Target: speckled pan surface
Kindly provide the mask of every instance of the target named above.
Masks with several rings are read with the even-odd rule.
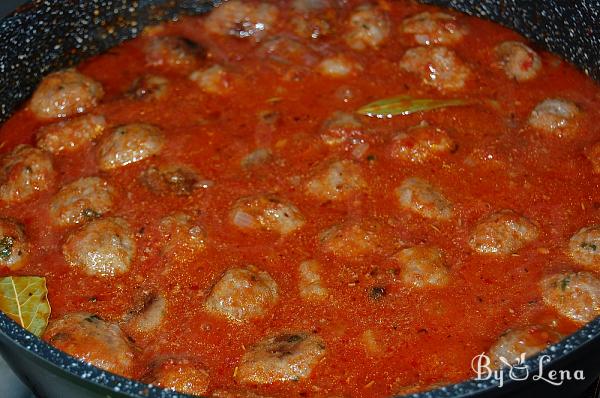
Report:
[[[211,8],[211,1],[189,0],[128,1],[124,0],[80,0],[76,1],[50,0],[37,0],[0,22],[0,120],[5,120],[30,94],[42,76],[53,70],[74,64],[84,58],[101,52],[126,39],[136,36],[145,25],[174,18],[181,13],[201,13]],[[518,30],[532,40],[572,61],[596,79],[600,81],[600,1],[588,0],[573,1],[563,0],[550,1],[510,0],[426,0],[427,3],[449,6],[471,14],[486,17]],[[0,342],[8,342],[24,349],[38,365],[66,380],[84,386],[92,396],[182,397],[186,396],[154,388],[110,374],[67,356],[20,328],[5,316],[0,313]],[[549,355],[548,369],[553,366],[561,367],[575,356],[598,355],[597,351],[588,350],[592,344],[598,350],[600,338],[600,318],[539,355]],[[526,384],[512,383],[502,389],[497,388],[497,381],[471,381],[412,396],[410,398],[475,396],[485,392],[486,396],[496,396]],[[538,369],[538,356],[524,363],[532,371]]]

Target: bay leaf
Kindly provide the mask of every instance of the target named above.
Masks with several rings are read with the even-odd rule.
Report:
[[[41,336],[47,325],[51,310],[47,295],[46,279],[44,277],[28,276],[10,276],[8,277],[0,278],[0,310],[33,334]]]

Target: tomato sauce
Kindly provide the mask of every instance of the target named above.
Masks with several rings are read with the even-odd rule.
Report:
[[[499,66],[494,47],[506,40],[524,41],[519,34],[487,21],[445,10],[468,30],[460,42],[450,46],[473,72],[463,88],[455,92],[440,91],[398,67],[404,53],[418,44],[398,31],[402,20],[423,11],[438,12],[438,8],[402,1],[377,3],[390,18],[391,36],[376,48],[355,52],[343,40],[350,13],[359,3],[352,1],[335,11],[334,33],[314,39],[298,39],[303,46],[315,47],[316,56],[343,53],[362,67],[347,77],[332,78],[321,75],[301,59],[279,62],[259,49],[271,35],[292,36],[290,20],[297,13],[283,0],[275,27],[261,41],[207,33],[204,17],[187,17],[155,28],[77,66],[78,71],[102,84],[106,95],[92,113],[104,115],[109,127],[139,122],[160,126],[167,139],[159,154],[109,172],[98,170],[96,141],[75,152],[52,156],[57,177],[52,188],[23,203],[0,203],[2,215],[22,222],[32,249],[27,264],[17,271],[0,266],[0,275],[37,275],[46,277],[53,320],[72,312],[87,312],[119,324],[145,290],[159,291],[167,299],[167,313],[158,331],[132,336],[136,349],[135,365],[128,377],[142,378],[156,358],[181,354],[200,359],[210,375],[209,390],[245,390],[268,396],[335,396],[382,397],[472,378],[471,358],[488,350],[507,329],[544,324],[565,335],[581,327],[542,303],[539,280],[552,272],[583,269],[566,254],[570,237],[581,228],[600,223],[600,180],[584,152],[600,138],[600,91],[594,82],[562,59],[535,47],[543,66],[537,78],[523,83],[507,78]],[[109,215],[124,218],[134,230],[137,249],[130,271],[115,277],[90,276],[66,263],[61,246],[76,227],[56,227],[49,218],[50,202],[60,187],[83,176],[102,176],[117,190],[117,200]],[[353,113],[368,102],[399,95],[429,98],[462,98],[471,101],[470,105],[380,119],[357,115],[366,132],[363,142],[369,147],[357,160],[368,186],[342,201],[320,201],[306,194],[304,184],[325,161],[355,158],[349,147],[325,145],[321,139],[322,125],[335,112]],[[327,352],[305,380],[257,385],[240,384],[232,378],[245,351],[266,336],[299,329],[320,335]],[[264,316],[240,324],[206,312],[204,303],[212,287],[226,269],[250,264],[268,272],[279,286],[279,301]],[[180,36],[202,45],[208,54],[200,66],[222,65],[227,69],[231,90],[222,96],[203,92],[180,69],[147,64],[144,47],[154,36]],[[508,208],[536,223],[540,235],[531,243],[509,256],[484,256],[470,249],[468,242],[473,226],[487,214]],[[307,221],[300,229],[284,236],[274,232],[239,230],[230,221],[230,210],[238,198],[259,193],[274,193],[296,205]],[[394,161],[389,155],[390,137],[424,121],[445,129],[457,145],[456,150],[428,163]],[[418,289],[401,284],[393,254],[402,248],[423,244],[439,246],[449,269],[449,284],[439,288]],[[176,210],[196,215],[206,232],[206,249],[189,261],[167,261],[160,251],[165,240],[158,228],[160,219]],[[377,223],[378,249],[354,260],[323,251],[319,234],[334,224],[351,220]],[[431,220],[399,207],[393,191],[408,177],[421,177],[442,190],[455,207],[451,220]],[[210,184],[186,196],[153,194],[140,181],[140,174],[151,165],[163,162],[192,166]],[[527,127],[528,115],[541,100],[558,97],[570,99],[583,111],[575,135],[567,137],[550,136]],[[8,153],[19,144],[35,145],[36,130],[52,121],[40,120],[27,104],[0,128],[1,152]],[[322,282],[331,292],[325,301],[313,302],[300,299],[298,265],[306,259],[315,259],[322,265]],[[167,77],[171,89],[161,100],[145,101],[125,96],[135,79],[149,73]],[[257,148],[270,148],[274,159],[246,170],[239,161]],[[376,348],[370,350],[365,340],[370,338]]]

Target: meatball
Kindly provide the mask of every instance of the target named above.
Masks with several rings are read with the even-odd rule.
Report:
[[[212,288],[210,293],[205,302],[205,308],[210,312],[225,317],[234,322],[243,322],[264,316],[279,300],[278,285],[267,272],[262,271],[251,265],[244,268],[234,268],[227,270]]]
[[[378,248],[380,243],[379,227],[376,223],[366,222],[346,221],[346,222],[332,226],[319,234],[319,240],[324,251],[344,258],[351,259],[372,253]]]
[[[442,287],[448,284],[449,280],[449,272],[444,259],[442,251],[438,247],[421,246],[417,246],[404,249],[394,255],[394,259],[402,265],[400,276],[401,280],[406,284],[417,288],[432,287]]]
[[[325,144],[331,146],[335,146],[347,143],[364,135],[364,129],[362,123],[354,115],[347,113],[336,111],[323,124],[320,135]]]
[[[134,81],[128,93],[128,96],[133,99],[137,99],[147,101],[157,101],[163,99],[168,93],[170,84],[168,79],[164,77],[156,75],[144,75]]]
[[[456,91],[462,89],[471,74],[470,70],[458,56],[451,50],[445,47],[417,47],[406,51],[399,64],[400,68],[416,75],[422,79],[423,83],[430,85],[441,91]]]
[[[101,84],[86,76],[72,69],[68,69],[52,73],[45,77],[35,91],[31,99],[30,106],[31,111],[39,118],[46,119],[65,117],[85,112],[97,105],[104,95],[104,91]]]
[[[416,42],[421,45],[448,45],[455,44],[461,41],[468,30],[456,21],[455,17],[449,14],[442,12],[423,12],[404,20],[402,24],[402,31],[406,34],[413,35]]]
[[[451,218],[454,212],[452,203],[446,198],[442,192],[428,182],[420,178],[412,177],[407,179],[395,190],[395,194],[399,202],[400,207],[416,213],[426,218],[441,220],[447,220]]]
[[[127,222],[119,218],[108,218],[93,221],[85,225],[77,231],[70,235],[63,247],[63,253],[67,262],[74,267],[80,268],[87,274],[93,276],[115,276],[127,272],[131,265],[136,249],[136,243],[132,232]]]
[[[55,173],[52,161],[50,155],[39,149],[31,147],[27,145],[19,145],[11,152],[3,157],[0,161],[0,199],[7,202],[22,202],[29,199],[38,192],[49,190],[55,179]]]
[[[540,283],[540,286],[544,303],[555,310],[563,316],[573,321],[581,324],[586,323],[591,321],[600,315],[600,279],[591,273],[583,272],[577,273],[563,273],[546,276]]]
[[[502,210],[489,215],[480,221],[474,228],[469,238],[469,244],[472,249],[482,254],[505,255],[515,253],[529,243],[537,239],[539,232],[537,226],[525,217],[519,215],[511,210]]]
[[[322,300],[328,297],[329,293],[322,280],[320,274],[322,272],[320,263],[315,260],[307,260],[300,263],[299,270],[299,277],[300,275],[299,284],[300,296],[305,299],[311,301],[317,301]]]
[[[177,69],[187,70],[196,66],[200,60],[206,56],[204,48],[198,44],[188,39],[174,36],[160,36],[150,38],[145,47],[145,51],[147,64],[152,66],[167,67]]]
[[[259,41],[273,26],[277,21],[279,12],[276,6],[266,3],[253,4],[237,0],[231,0],[220,4],[207,16],[205,24],[206,29],[211,33],[224,36],[228,35],[239,38],[253,37]]]
[[[294,205],[281,199],[274,195],[253,195],[255,196],[244,197],[238,200],[234,205],[230,213],[230,222],[234,225],[243,230],[262,230],[274,232],[284,235],[291,233],[302,227],[305,223],[305,218]]]
[[[539,131],[560,137],[572,135],[577,129],[577,119],[581,112],[578,106],[573,102],[562,99],[546,99],[538,104],[530,114],[528,122],[530,126]]]
[[[326,351],[325,342],[317,335],[300,332],[298,333],[285,333],[266,338],[252,347],[243,355],[235,375],[235,380],[242,383],[267,384],[275,382],[297,381],[309,377],[313,369],[325,355]]]
[[[54,223],[61,226],[69,226],[79,224],[84,222],[101,216],[111,210],[115,197],[115,191],[104,179],[97,177],[87,177],[75,181],[63,187],[55,196],[50,206],[50,214]]]
[[[45,126],[39,129],[36,135],[36,146],[55,155],[63,152],[73,152],[78,151],[103,134],[106,126],[106,121],[103,116],[91,115],[84,115],[79,117]]]
[[[367,184],[365,180],[360,166],[355,162],[348,160],[342,160],[331,163],[328,167],[317,172],[315,176],[307,183],[306,188],[307,193],[323,201],[330,201],[341,200],[366,188]]]
[[[597,142],[587,149],[585,153],[586,156],[591,163],[592,165],[592,169],[595,174],[600,174],[600,142]]]
[[[22,225],[12,220],[5,218],[0,218],[0,266],[8,267],[11,272],[20,269],[25,265],[29,252],[29,244],[26,238],[24,229]]]
[[[523,356],[526,358],[532,356],[545,349],[550,345],[558,341],[561,337],[558,333],[541,326],[531,326],[526,328],[510,330],[506,331],[489,350],[489,354],[492,364],[496,368],[500,368],[509,364],[514,364],[519,362]]]
[[[541,69],[542,65],[541,59],[539,55],[529,47],[520,42],[512,41],[505,41],[495,48],[501,66],[505,72],[506,76],[519,82],[522,82],[534,79],[538,74]]]
[[[406,132],[399,133],[392,139],[391,148],[391,155],[393,158],[407,161],[419,164],[424,163],[445,154],[452,152],[456,149],[456,144],[450,137],[445,130],[430,125],[426,123],[423,123],[410,129]]]
[[[130,332],[139,333],[149,333],[158,329],[163,322],[167,311],[167,302],[163,296],[159,294],[154,294],[146,294],[141,307],[134,311],[126,317],[126,330]]]
[[[206,69],[194,71],[189,77],[195,83],[205,92],[211,94],[223,95],[229,92],[231,89],[230,79],[225,69],[219,65],[215,65]]]
[[[160,221],[159,228],[164,237],[166,242],[161,251],[162,255],[178,261],[185,261],[192,260],[196,255],[204,250],[206,245],[206,233],[200,224],[194,221],[191,216],[184,213],[176,213],[165,217]]]
[[[390,23],[387,14],[383,11],[371,5],[363,5],[354,10],[348,21],[348,29],[344,37],[348,46],[355,50],[361,51],[370,48],[377,49],[388,37],[390,33]]]
[[[573,261],[587,268],[592,271],[600,271],[600,226],[593,226],[589,227],[583,228],[572,236],[569,242],[568,253]]]
[[[181,357],[183,358],[167,358],[159,361],[153,364],[150,374],[145,377],[143,381],[160,387],[170,389],[182,393],[194,395],[203,395],[207,393],[210,380],[209,373],[203,365],[197,361],[191,358]]]
[[[141,173],[140,182],[152,192],[158,195],[164,195],[187,196],[191,195],[195,190],[201,187],[203,182],[197,172],[191,168],[186,166],[170,164],[165,165],[151,166]]]
[[[258,54],[265,59],[269,60],[281,65],[285,66],[285,69],[292,69],[301,66],[314,66],[318,61],[320,56],[316,52],[299,40],[286,36],[276,36],[264,42],[259,49]]]
[[[329,57],[322,60],[317,66],[317,71],[322,75],[334,78],[343,78],[351,75],[362,68],[357,64],[346,57],[342,55],[337,55],[335,56]]]
[[[249,153],[241,159],[240,164],[241,167],[248,169],[259,166],[269,161],[273,158],[273,154],[271,150],[267,148],[257,148],[257,149]]]
[[[327,0],[297,0],[293,3],[293,7],[297,14],[293,16],[290,22],[293,27],[293,32],[299,37],[307,39],[317,39],[329,35],[334,32],[335,21],[338,17],[338,13],[332,6],[331,1]]]
[[[44,339],[57,348],[102,369],[124,376],[131,375],[134,353],[133,348],[119,326],[105,321],[94,315],[86,313],[70,313],[58,319],[51,321],[44,335]]]
[[[98,149],[98,157],[100,169],[105,171],[128,165],[145,159],[158,153],[161,149],[164,143],[165,139],[160,129],[152,125],[135,123],[118,127],[108,136],[103,140]]]

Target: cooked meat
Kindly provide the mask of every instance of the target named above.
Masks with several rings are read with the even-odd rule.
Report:
[[[204,305],[208,311],[225,317],[236,322],[241,322],[264,316],[277,302],[279,298],[279,289],[277,284],[267,272],[261,271],[253,265],[245,268],[231,268],[225,272],[213,287]]]
[[[533,241],[538,238],[539,232],[538,227],[525,217],[519,215],[511,210],[503,210],[491,214],[479,222],[474,228],[469,239],[469,244],[472,249],[483,254],[505,255],[514,253]]]
[[[405,180],[395,191],[400,207],[418,214],[426,218],[441,220],[449,220],[453,215],[453,204],[446,198],[442,192],[425,180],[416,177],[412,177]]]
[[[8,269],[12,271],[17,270],[25,266],[30,250],[30,246],[24,230],[23,226],[13,220],[6,218],[0,218],[0,266],[8,267]]]
[[[85,274],[96,276],[116,276],[128,272],[136,251],[136,243],[128,223],[120,218],[107,218],[92,221],[70,235],[63,247],[63,253],[67,262],[72,266],[81,269]]]
[[[107,322],[92,314],[78,312],[67,314],[60,318],[51,321],[44,335],[47,341],[59,349],[102,369],[124,376],[132,376],[134,361],[134,349],[118,325]]]
[[[105,94],[101,84],[73,69],[67,69],[61,71],[55,72],[45,77],[35,91],[31,99],[30,106],[31,111],[39,118],[46,119],[65,117],[88,111],[96,106]]]
[[[55,173],[51,157],[44,151],[25,145],[19,145],[14,150],[3,157],[0,161],[0,199],[6,202],[13,203],[23,202],[32,198],[36,193],[48,190],[54,183],[55,177]]]
[[[110,186],[106,180],[98,177],[86,177],[75,181],[65,186],[55,195],[50,206],[50,213],[54,223],[61,226],[69,226],[83,223],[90,220],[100,217],[112,209],[116,194],[114,189]]]
[[[102,135],[106,127],[106,121],[104,116],[100,116],[88,114],[71,119],[54,123],[43,127],[39,129],[36,135],[36,143],[37,147],[54,154],[75,152],[79,151],[94,140]]]
[[[297,381],[309,377],[313,369],[326,354],[325,342],[317,335],[300,332],[298,333],[285,333],[269,337],[259,342],[245,353],[240,362],[235,378],[239,383],[270,384],[274,382],[280,382]]]
[[[121,167],[140,161],[156,154],[160,151],[164,143],[165,139],[160,129],[152,125],[135,123],[121,126],[114,129],[112,133],[103,139],[98,149],[98,162],[101,170],[110,170]]]

